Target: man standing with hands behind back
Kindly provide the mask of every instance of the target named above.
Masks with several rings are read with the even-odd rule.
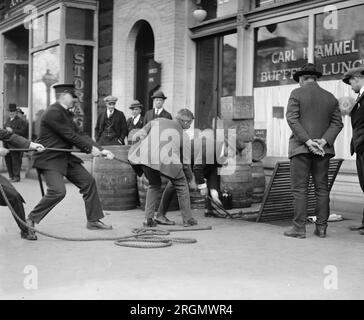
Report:
[[[294,209],[293,228],[285,232],[285,236],[300,238],[306,238],[306,230],[305,226],[307,218],[308,182],[311,173],[315,187],[317,220],[314,234],[321,238],[326,236],[327,221],[329,216],[329,198],[328,179],[329,159],[335,155],[334,142],[343,126],[337,99],[329,92],[321,88],[317,83],[317,78],[321,77],[322,73],[316,70],[315,65],[308,63],[293,75],[294,80],[300,84],[300,88],[293,90],[289,99],[286,115],[287,121],[292,131],[289,143],[289,152],[291,176],[291,184],[294,201]]]
[[[349,69],[344,75],[343,82],[351,86],[353,91],[358,95],[356,102],[352,109],[350,114],[353,133],[350,148],[351,155],[356,154],[356,164],[359,181],[362,190],[364,193],[364,67],[359,67],[357,68]],[[349,229],[352,231],[359,231],[360,235],[364,235],[364,211],[363,213],[362,221],[360,225],[352,226]]]

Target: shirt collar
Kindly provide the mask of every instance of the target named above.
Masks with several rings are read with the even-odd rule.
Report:
[[[134,125],[139,121],[141,115],[139,113],[134,119],[133,117],[133,121]]]
[[[159,114],[163,111],[163,107],[159,109],[155,108],[155,112],[157,115],[161,115]]]
[[[361,96],[364,92],[364,86],[360,89],[359,96]]]

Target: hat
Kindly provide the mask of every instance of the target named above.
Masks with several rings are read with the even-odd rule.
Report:
[[[299,77],[303,75],[314,75],[318,77],[318,78],[322,76],[322,73],[316,70],[316,66],[314,64],[310,63],[306,63],[306,64],[302,66],[301,70],[297,71],[293,76],[293,79],[297,82],[299,82]]]
[[[18,112],[22,114],[24,114],[23,110],[19,107],[15,110]]]
[[[15,112],[17,109],[17,108],[16,104],[12,103],[9,104],[9,109],[7,109],[11,112]]]
[[[118,100],[117,97],[113,96],[110,95],[110,96],[105,97],[104,100],[105,103],[114,102],[116,102]]]
[[[353,68],[348,70],[344,75],[344,78],[341,80],[345,83],[349,85],[350,84],[349,81],[351,78],[356,76],[361,77],[364,75],[364,67],[356,67],[358,68]]]
[[[136,100],[132,101],[132,102],[129,108],[130,109],[138,108],[143,109],[143,105],[137,100]]]
[[[53,86],[54,90],[55,88],[56,95],[58,94],[67,93],[71,94],[73,97],[74,98],[78,98],[76,94],[75,93],[75,88],[74,84],[58,84]]]
[[[167,100],[167,98],[162,91],[157,91],[150,97],[153,99],[157,98],[161,98],[165,100],[166,98]]]

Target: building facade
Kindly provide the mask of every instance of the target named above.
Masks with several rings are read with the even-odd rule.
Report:
[[[103,107],[102,98],[111,93],[119,98],[117,108],[130,115],[128,107],[133,98],[140,100],[146,110],[151,108],[151,96],[155,90],[162,89],[167,97],[165,108],[174,115],[179,108],[188,107],[196,114],[195,128],[203,129],[212,126],[213,119],[220,118],[243,134],[247,134],[247,142],[255,135],[265,138],[267,145],[267,156],[264,160],[267,170],[279,160],[287,160],[288,142],[290,131],[284,116],[290,92],[297,86],[292,77],[295,71],[306,62],[314,62],[324,73],[318,84],[331,92],[341,101],[346,97],[354,97],[354,93],[341,80],[343,73],[349,68],[361,65],[364,61],[364,24],[361,18],[364,12],[364,3],[360,0],[172,0],[69,0],[2,0],[0,7],[0,51],[1,55],[0,80],[3,96],[0,102],[3,118],[7,115],[7,105],[13,101],[27,110],[31,137],[36,138],[39,117],[48,103],[55,100],[50,86],[56,82],[75,82],[80,102],[76,109],[79,123],[92,136],[96,117]],[[339,208],[341,202],[345,208],[356,210],[361,202],[361,193],[355,171],[355,158],[348,153],[351,134],[350,118],[343,107],[344,128],[336,141],[337,156],[346,160],[332,192],[332,202]],[[246,108],[254,107],[253,117],[246,116]]]

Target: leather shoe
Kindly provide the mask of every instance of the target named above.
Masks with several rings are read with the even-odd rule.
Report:
[[[300,230],[294,227],[292,229],[284,232],[284,235],[288,237],[292,237],[302,239],[306,238],[306,231],[304,229]]]
[[[349,227],[350,232],[351,231],[355,231],[364,230],[364,224],[359,224],[361,225],[354,225]]]
[[[18,177],[13,177],[15,178],[11,179],[11,182],[16,183],[16,182],[20,182],[20,178]]]
[[[360,235],[364,235],[364,229],[360,229],[359,232]]]
[[[157,224],[166,225],[175,225],[175,221],[172,221],[168,219],[168,218],[164,216],[159,216],[161,217],[155,217],[154,220]]]
[[[183,226],[185,227],[194,226],[192,225],[197,225],[198,223],[196,219],[192,218],[191,218],[188,220],[183,222]]]
[[[321,238],[325,238],[326,236],[326,232],[327,226],[316,225],[316,227],[314,231],[314,234],[319,237]]]
[[[36,232],[30,229],[28,229],[25,233],[27,233],[29,237],[30,238],[34,238],[36,239],[27,239],[30,240],[37,240],[37,238],[35,233]],[[29,218],[27,218],[26,221],[26,223],[29,227],[34,228],[35,224],[34,221]],[[21,235],[23,239],[23,235],[21,233]],[[23,233],[23,231],[21,232]]]
[[[155,222],[155,220],[151,218],[148,218],[147,220],[143,222],[143,226],[146,227],[155,227],[157,226],[157,222]]]
[[[94,222],[88,221],[87,224],[87,229],[94,230],[104,229],[105,230],[111,230],[112,228],[112,226],[111,225],[107,225],[102,222],[103,221],[98,220],[96,221],[92,221]]]
[[[37,237],[34,232],[32,233],[31,233],[28,231],[21,231],[21,237],[22,239],[31,240],[37,240]]]

